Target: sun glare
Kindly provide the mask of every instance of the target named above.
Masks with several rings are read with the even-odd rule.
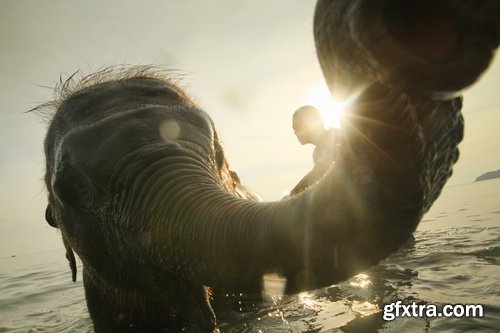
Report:
[[[313,106],[319,110],[323,118],[326,128],[335,127],[340,129],[340,123],[339,121],[341,113],[344,111],[344,105],[339,102],[334,100],[331,96],[326,86],[322,86],[315,89],[305,101],[305,104]]]

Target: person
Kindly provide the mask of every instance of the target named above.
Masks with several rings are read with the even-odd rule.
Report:
[[[315,145],[313,156],[314,167],[290,192],[291,196],[296,195],[312,185],[320,179],[330,167],[335,159],[339,142],[339,130],[336,128],[325,129],[323,119],[319,111],[312,106],[303,106],[296,110],[293,115],[293,130],[299,141],[302,145],[309,144]]]

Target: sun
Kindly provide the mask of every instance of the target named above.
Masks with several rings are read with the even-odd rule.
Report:
[[[329,91],[326,86],[320,86],[312,91],[312,93],[305,99],[304,104],[313,106],[319,110],[323,118],[326,129],[332,127],[340,128],[340,116],[345,109],[345,105],[339,102],[334,100],[331,96]]]

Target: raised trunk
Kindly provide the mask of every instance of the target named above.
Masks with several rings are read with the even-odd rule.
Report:
[[[287,277],[287,290],[294,291],[322,286],[340,281],[369,267],[386,257],[409,239],[420,219],[436,198],[451,172],[451,167],[458,157],[457,146],[462,137],[463,126],[460,114],[461,99],[444,102],[426,102],[374,85],[362,94],[342,123],[345,133],[337,162],[320,182],[297,197],[279,202],[261,203],[238,198],[222,186],[219,174],[198,151],[178,146],[175,141],[158,146],[158,150],[132,162],[123,161],[126,170],[142,170],[140,174],[117,182],[114,192],[127,191],[114,205],[123,218],[119,225],[140,225],[136,233],[119,232],[119,236],[159,267],[188,281],[227,290],[260,292],[263,274],[279,273]]]
[[[338,99],[343,100],[374,82],[380,82],[411,93],[436,99],[449,99],[457,95],[462,90],[476,81],[489,65],[500,40],[500,3],[496,0],[461,1],[451,0],[409,0],[405,1],[393,0],[319,0],[317,4],[314,23],[314,32],[318,56],[322,69],[333,95]]]

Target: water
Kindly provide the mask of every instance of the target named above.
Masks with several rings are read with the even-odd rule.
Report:
[[[218,313],[220,332],[472,332],[498,332],[500,325],[500,179],[446,188],[429,213],[425,216],[416,233],[414,241],[377,266],[341,284],[302,294],[264,300],[246,298],[239,295],[227,295],[227,307]],[[0,332],[92,332],[92,325],[86,310],[81,275],[76,283],[70,283],[70,272],[62,249],[40,253],[0,258]],[[389,322],[382,320],[383,305],[398,300],[408,303],[412,301],[437,304],[484,304],[484,318],[399,318]]]

